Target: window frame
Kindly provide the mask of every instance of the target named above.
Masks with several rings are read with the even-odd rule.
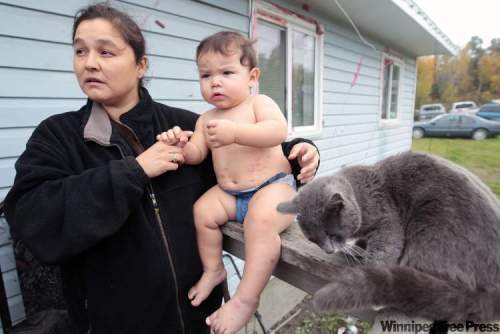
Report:
[[[381,61],[380,80],[379,118],[379,125],[383,127],[383,126],[387,126],[396,125],[400,123],[401,119],[401,108],[402,86],[404,74],[404,61],[398,57],[394,55],[387,53],[382,53]],[[384,74],[385,76],[384,64],[386,59],[390,59],[394,63],[391,65],[397,65],[399,68],[398,98],[396,109],[396,118],[390,118],[391,97],[390,90],[389,88],[388,93],[388,97],[386,114],[389,118],[382,118],[383,112],[384,86]],[[393,71],[393,66],[391,66],[389,87],[392,87],[393,77],[392,75]]]
[[[286,114],[288,130],[288,138],[301,137],[315,138],[321,135],[323,128],[323,104],[322,100],[323,90],[322,84],[323,78],[323,54],[324,34],[318,34],[316,25],[312,23],[293,15],[288,14],[271,4],[263,1],[254,1],[252,6],[251,33],[251,38],[255,38],[259,19],[278,26],[285,30],[286,42],[286,60],[286,76],[285,80],[286,84],[285,91]],[[314,124],[312,125],[293,127],[292,113],[293,113],[292,107],[293,103],[292,96],[292,81],[293,75],[292,70],[292,58],[293,48],[289,46],[292,45],[293,31],[305,33],[314,37],[315,41],[314,90]],[[257,84],[257,93],[259,87]]]

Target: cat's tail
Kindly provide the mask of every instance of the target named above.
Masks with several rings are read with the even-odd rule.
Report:
[[[396,309],[411,317],[419,317],[429,319],[459,322],[464,321],[486,322],[500,319],[500,290],[496,289],[492,291],[474,291],[458,283],[452,283],[408,267],[388,267],[361,266],[344,268],[337,273],[331,282],[316,292],[313,300],[315,308],[321,311],[333,310],[346,312],[362,310],[369,308],[387,308]]]

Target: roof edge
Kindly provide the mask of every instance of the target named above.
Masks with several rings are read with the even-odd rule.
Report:
[[[450,39],[437,25],[425,12],[422,8],[417,5],[413,0],[390,0],[408,15],[416,22],[421,26],[439,43],[452,55],[456,55],[461,49],[455,44]]]

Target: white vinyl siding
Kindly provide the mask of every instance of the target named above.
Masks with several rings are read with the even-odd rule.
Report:
[[[14,180],[14,163],[25,148],[26,142],[37,125],[50,115],[79,109],[86,101],[73,74],[71,32],[74,14],[79,9],[97,1],[90,0],[54,0],[50,1],[28,0],[0,0],[0,91],[0,202],[4,199]],[[157,101],[201,113],[211,107],[200,96],[194,50],[202,38],[221,30],[233,30],[248,36],[249,22],[249,4],[247,0],[210,0],[200,1],[178,0],[159,1],[155,0],[130,0],[126,1],[112,1],[113,5],[126,11],[138,22],[145,35],[150,66],[147,73],[149,81],[146,86]],[[0,257],[13,323],[24,318],[24,310],[15,268],[9,234],[5,222],[0,219]]]

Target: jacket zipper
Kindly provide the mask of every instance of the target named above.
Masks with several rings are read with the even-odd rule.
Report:
[[[166,251],[169,263],[170,268],[174,279],[174,284],[177,310],[179,315],[182,333],[185,333],[185,327],[182,310],[180,305],[179,294],[179,290],[176,272],[170,250],[166,235],[165,229],[162,223],[162,220],[160,215],[160,211],[153,188],[152,184],[150,181],[148,184],[148,194],[151,200],[155,214],[156,220],[158,224],[164,247]],[[95,142],[103,146],[113,146],[117,147],[119,151],[122,158],[125,158],[125,155],[122,150],[120,146],[116,144],[104,144],[98,141],[90,140]],[[131,130],[134,135],[135,137],[135,133]],[[89,323],[90,326],[90,320]]]
[[[166,235],[165,228],[162,222],[160,211],[153,188],[152,184],[148,182],[149,195],[153,205],[157,222],[158,222],[159,227],[168,258],[170,267],[173,275],[174,281],[174,285],[176,293],[176,298],[177,310],[179,314],[182,331],[182,333],[185,333],[185,326],[182,311],[180,306],[178,282],[172,257],[170,252],[169,247],[168,241]]]
[[[150,181],[148,184],[148,193],[152,203],[155,214],[156,220],[158,224],[163,242],[167,255],[169,263],[170,268],[174,279],[174,284],[176,300],[176,304],[181,326],[182,333],[185,333],[185,327],[182,310],[180,305],[180,301],[179,297],[180,295],[178,282],[174,264],[166,234],[165,227],[162,222],[160,211],[160,209],[157,202],[152,183]],[[122,124],[125,127],[129,129],[130,133],[134,136],[137,143],[144,149],[136,134],[128,125]],[[117,145],[123,158],[124,155],[120,147]]]

